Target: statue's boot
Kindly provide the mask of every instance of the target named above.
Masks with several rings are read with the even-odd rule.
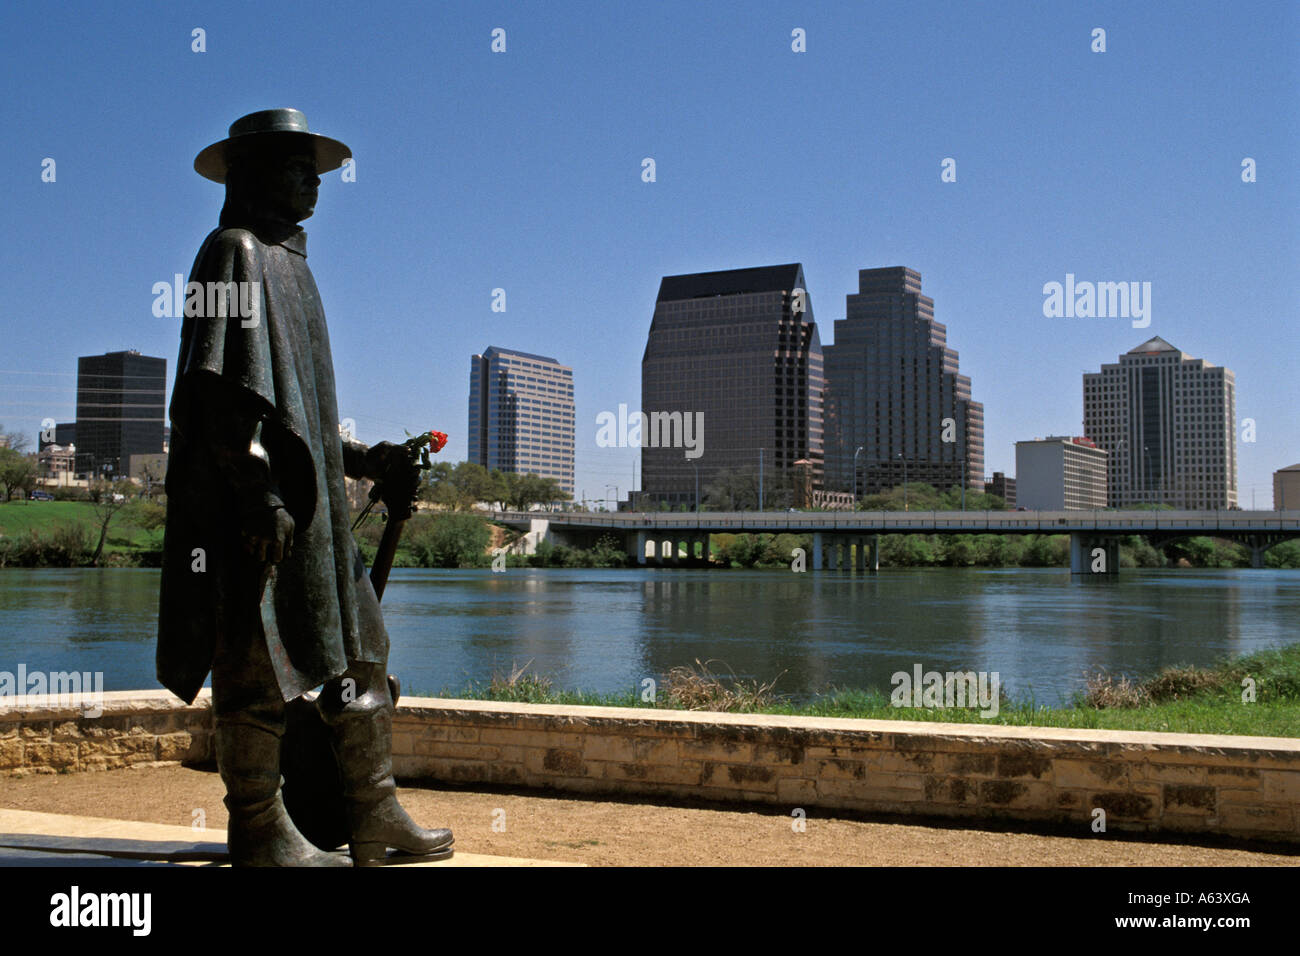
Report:
[[[397,801],[392,767],[391,744],[394,707],[386,685],[381,691],[365,695],[356,709],[349,707],[332,722],[334,750],[340,770],[348,813],[351,855],[358,867],[443,859],[452,856],[453,833],[448,829],[424,829],[415,823]],[[398,851],[396,856],[388,856],[388,848]]]
[[[225,803],[229,812],[228,847],[232,865],[246,867],[312,866],[352,866],[348,855],[322,851],[301,835],[286,812],[280,792],[280,736],[262,727],[243,723],[220,723],[216,731],[216,747],[219,770],[227,789]]]

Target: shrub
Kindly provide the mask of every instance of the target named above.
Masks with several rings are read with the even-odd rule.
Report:
[[[778,701],[773,691],[778,678],[766,683],[738,680],[731,674],[728,684],[711,672],[709,666],[713,661],[703,663],[697,658],[693,666],[680,666],[670,669],[665,682],[665,694],[670,704],[689,710],[751,712],[770,706]]]
[[[477,567],[488,563],[486,550],[491,539],[491,533],[487,522],[477,516],[461,513],[445,513],[433,519],[431,527],[421,528],[413,538],[410,549],[422,567]]]

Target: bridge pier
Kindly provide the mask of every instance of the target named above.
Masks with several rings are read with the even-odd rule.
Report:
[[[629,557],[634,558],[637,566],[646,566],[646,552],[647,536],[645,531],[639,531],[624,537]]]
[[[1116,536],[1084,532],[1070,532],[1070,557],[1072,574],[1089,575],[1102,574],[1113,575],[1118,574],[1120,561],[1119,549],[1120,539]]]

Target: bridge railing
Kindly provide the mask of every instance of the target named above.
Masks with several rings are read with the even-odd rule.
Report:
[[[546,520],[555,525],[629,531],[662,531],[804,533],[814,532],[847,533],[1066,533],[1077,531],[1128,534],[1159,531],[1196,533],[1231,532],[1300,532],[1300,511],[1241,512],[1237,511],[983,511],[861,512],[718,512],[686,513],[627,512],[607,513],[573,512],[492,512],[491,518],[510,524]]]

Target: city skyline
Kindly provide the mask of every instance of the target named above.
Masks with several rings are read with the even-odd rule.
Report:
[[[465,460],[475,461],[486,467],[556,478],[562,489],[576,501],[601,500],[600,494],[585,495],[574,482],[573,425],[574,391],[572,383],[573,368],[559,364],[556,359],[518,350],[490,346],[481,353],[471,356],[471,384],[466,437],[470,447]],[[1224,499],[1218,504],[1211,500],[1201,505],[1206,508],[1240,506],[1236,490],[1236,433],[1229,423],[1235,419],[1235,376],[1232,370],[1187,354],[1156,336],[1119,356],[1120,362],[1102,364],[1099,372],[1083,372],[1085,416],[1082,434],[1097,438],[1103,448],[1114,445],[1121,425],[1127,428],[1127,422],[1119,419],[1114,411],[1109,410],[1114,398],[1107,389],[1113,391],[1121,382],[1119,371],[1133,363],[1175,361],[1179,367],[1163,374],[1195,375],[1198,381],[1189,385],[1179,382],[1178,410],[1167,414],[1159,410],[1162,433],[1167,431],[1169,448],[1164,450],[1164,439],[1152,438],[1152,443],[1158,443],[1155,458],[1147,447],[1146,458],[1131,456],[1123,460],[1112,450],[1108,497],[1111,508],[1166,500],[1161,494],[1153,494],[1149,488],[1137,493],[1127,490],[1133,486],[1142,487],[1150,479],[1145,470],[1160,467],[1152,464],[1165,455],[1164,467],[1178,472],[1183,483],[1196,482],[1198,487],[1217,479],[1205,472],[1201,458],[1196,459],[1199,470],[1183,463],[1182,456],[1190,446],[1183,446],[1193,438],[1201,438],[1200,432],[1206,430],[1191,423],[1193,419],[1185,417],[1204,411],[1205,397],[1195,394],[1202,378],[1214,381],[1223,395],[1212,396],[1223,399],[1215,408],[1218,413],[1218,428],[1214,436],[1221,446],[1226,443],[1226,451],[1218,463],[1225,473],[1218,476]],[[806,331],[790,340],[803,343],[804,359],[799,381],[806,394],[802,413],[808,422],[821,420],[823,405],[833,408],[834,402],[813,401],[813,383],[822,382],[824,395],[833,392],[831,373],[824,368],[823,353],[811,307],[811,291],[806,288],[801,264],[794,263],[784,266],[753,267],[719,272],[662,277],[655,315],[683,309],[698,311],[698,307],[689,306],[689,300],[703,296],[730,297],[729,302],[745,304],[754,292],[762,292],[757,286],[771,285],[780,295],[779,309],[784,324],[800,313],[804,313],[803,326],[811,330],[811,338]],[[867,301],[868,305],[858,307],[858,314],[876,320],[897,318],[903,313],[924,324],[928,341],[927,348],[938,349],[942,362],[937,373],[961,386],[959,399],[963,404],[975,407],[974,420],[981,436],[983,423],[981,403],[971,401],[971,380],[957,372],[956,351],[946,346],[946,327],[934,320],[933,300],[921,295],[921,277],[915,270],[901,267],[880,267],[859,270],[859,293],[846,296],[851,307],[855,299]],[[555,397],[537,390],[542,386],[524,385],[518,374],[524,371],[542,374],[548,371],[557,380],[543,384],[564,385],[563,422],[547,420],[537,443],[527,436],[527,427],[519,422],[507,429],[505,418],[518,418],[522,412],[540,412],[545,416],[551,414],[541,407],[552,403],[547,400]],[[77,409],[80,418],[87,401],[86,375],[95,374],[88,370],[110,359],[119,363],[134,361],[146,363],[153,369],[159,362],[165,370],[166,359],[142,355],[134,350],[122,350],[98,356],[83,356],[78,359]],[[659,407],[682,409],[691,404],[690,398],[680,398],[680,385],[685,379],[657,382],[648,391],[642,378],[642,407],[648,416]],[[833,463],[844,456],[844,449],[853,445],[852,441],[846,445],[831,438],[829,425],[824,440],[814,443],[825,453],[808,453],[818,464],[811,472],[814,476],[821,473],[820,463],[826,460],[829,479],[819,483],[821,489],[835,491],[843,480]],[[927,463],[919,455],[908,463],[915,470],[907,481],[933,483],[942,490],[957,482],[945,483],[924,472]],[[859,495],[902,484],[901,471],[896,476],[886,467],[890,480],[863,480]],[[987,479],[993,477],[982,468],[982,446],[980,446],[980,465],[971,460],[968,477],[979,491]],[[727,282],[756,285],[743,299],[734,292],[719,291]],[[652,454],[677,456],[682,452],[651,447],[648,431],[642,438],[642,455],[648,447]],[[1141,475],[1125,484],[1117,476],[1134,470],[1133,460],[1143,462]],[[782,468],[778,468],[778,458],[772,460],[773,477],[780,471],[788,472],[795,458],[788,454]],[[697,359],[707,360],[708,355],[697,351],[681,352],[681,342],[676,342],[676,349],[663,354],[688,354]],[[521,394],[528,409],[512,408],[507,410],[501,403],[503,399],[518,402]],[[531,457],[526,461],[517,457],[511,441],[517,441]],[[552,461],[552,439],[558,437],[563,447],[559,457]],[[85,472],[82,460],[89,450],[77,448],[77,472]],[[502,362],[529,365],[529,370],[503,368]],[[960,435],[964,438],[972,420],[968,409]],[[649,357],[654,339],[653,321],[645,352]],[[75,428],[76,422],[57,424],[60,436],[66,429]],[[703,405],[713,405],[715,414],[727,403],[705,401]],[[717,323],[718,306],[710,303],[712,322]],[[564,435],[550,435],[557,422],[563,427]],[[48,442],[42,437],[35,444],[37,448],[57,442],[57,438]],[[1127,437],[1120,440],[1119,450],[1127,456]],[[1031,443],[1029,439],[1020,439],[1015,442],[1017,460],[1021,444]],[[1195,436],[1174,435],[1174,430],[1198,432]],[[711,466],[705,481],[706,485],[719,466]],[[1141,402],[1142,387],[1134,384],[1135,393]],[[978,472],[982,475],[977,484],[970,478]],[[656,355],[656,365],[663,365],[663,355]],[[498,438],[494,441],[487,436],[495,429]],[[682,318],[691,319],[690,315],[674,317],[680,326]],[[1020,478],[1016,462],[1017,473],[1010,476],[1013,482]],[[638,492],[645,490],[644,480],[638,483]],[[717,358],[724,361],[729,353],[721,352]],[[810,364],[808,352],[810,347],[815,356]],[[1277,483],[1271,474],[1270,491]],[[792,305],[797,301],[792,292],[799,294],[798,307]],[[904,433],[913,440],[922,436]],[[505,437],[508,430],[513,437],[508,442]],[[671,493],[666,498],[678,503]],[[842,325],[848,320],[837,320],[836,324]],[[739,314],[743,311],[734,308],[730,311]],[[1197,407],[1184,407],[1189,401]],[[703,434],[696,439],[703,445]],[[979,445],[977,436],[971,447]],[[677,336],[688,334],[679,329]],[[828,348],[825,353],[833,355],[834,351]],[[685,492],[674,492],[678,498]],[[835,417],[826,415],[828,422]],[[711,302],[707,297],[700,302]],[[1182,391],[1189,392],[1185,399]],[[944,446],[943,452],[952,450]],[[652,495],[659,492],[651,488]]]
[[[799,261],[818,308],[824,346],[862,267],[904,264],[922,274],[985,411],[985,473],[1013,473],[1015,440],[1084,430],[1080,375],[1154,335],[1237,373],[1238,500],[1268,502],[1273,472],[1300,459],[1300,411],[1295,400],[1296,304],[1289,279],[1300,256],[1300,185],[1285,172],[1300,142],[1295,56],[1300,14],[1293,5],[1191,3],[1174,13],[1103,3],[1081,11],[1016,3],[990,12],[947,3],[797,10],[758,2],[741,15],[670,2],[652,9],[483,10],[396,4],[371,13],[379,45],[339,52],[354,15],[329,9],[304,20],[292,49],[242,28],[236,11],[122,10],[81,5],[0,13],[7,34],[25,38],[0,69],[30,96],[4,104],[10,196],[0,220],[18,240],[0,251],[10,302],[0,380],[0,422],[35,439],[42,418],[72,419],[76,355],[126,349],[174,357],[180,321],[154,315],[154,285],[189,271],[195,243],[215,225],[222,191],[193,173],[192,159],[238,116],[268,106],[296,106],[347,141],[357,156],[353,177],[325,176],[316,215],[307,222],[310,256],[330,318],[341,411],[364,441],[395,440],[436,426],[450,435],[449,460],[465,459],[463,359],[491,341],[572,359],[582,386],[576,400],[576,494],[594,497],[631,479],[637,450],[597,445],[598,415],[638,405],[638,370],[661,276]],[[1045,285],[1137,288],[1143,314],[1098,313],[1102,300],[1052,316]],[[508,32],[507,53],[490,52],[494,27]],[[207,53],[190,49],[194,27],[206,29]],[[806,53],[791,50],[792,29],[806,30]],[[1107,30],[1106,52],[1093,52],[1092,31]],[[1255,442],[1240,440],[1244,419],[1255,422]],[[274,80],[254,64],[281,62]]]

